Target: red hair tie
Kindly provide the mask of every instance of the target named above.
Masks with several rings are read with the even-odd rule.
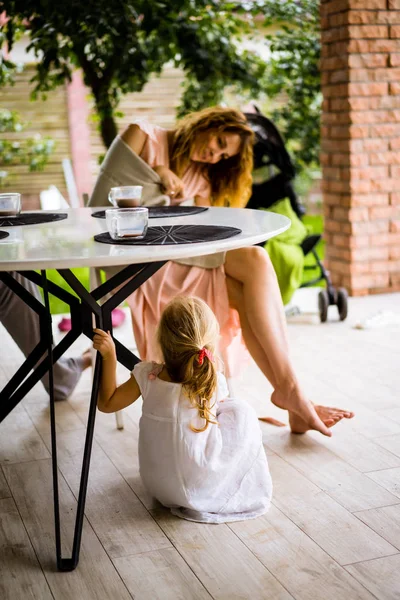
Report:
[[[202,363],[203,365],[204,359],[206,357],[212,362],[214,362],[214,358],[212,353],[206,348],[203,347],[198,353],[198,363],[201,367]]]

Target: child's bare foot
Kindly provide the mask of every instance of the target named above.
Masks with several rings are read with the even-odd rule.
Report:
[[[340,409],[318,405],[314,407],[316,412],[325,425],[330,428],[344,418],[354,418],[354,413]],[[289,423],[292,433],[301,434],[309,430],[310,428],[304,420],[296,414],[292,412],[289,412]]]
[[[317,411],[313,404],[303,396],[295,386],[285,394],[275,389],[271,397],[271,401],[278,407],[289,411],[289,421],[292,431],[298,433],[303,433],[308,430],[316,430],[329,437],[333,434],[328,428],[335,424],[335,419],[339,414],[326,411]]]
[[[91,367],[92,363],[92,353],[91,349],[87,349],[82,355],[83,366],[83,370],[87,369],[87,368]]]

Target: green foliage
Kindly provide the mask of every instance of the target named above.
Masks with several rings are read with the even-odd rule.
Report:
[[[271,56],[262,89],[270,99],[280,94],[284,93],[288,100],[283,105],[271,110],[270,115],[282,130],[289,147],[295,157],[298,167],[302,170],[307,165],[314,166],[319,164],[320,138],[320,119],[322,96],[320,86],[320,72],[319,68],[320,52],[320,21],[318,0],[303,0],[299,2],[292,0],[267,0],[265,25],[280,24],[279,32],[267,36],[270,46]]]
[[[287,103],[270,114],[281,127],[300,166],[317,161],[319,149],[319,131],[320,93],[318,62],[319,56],[319,20],[317,0],[245,0],[234,2],[227,0],[105,0],[74,0],[50,2],[46,0],[3,0],[2,6],[9,18],[4,27],[0,44],[7,38],[9,47],[20,30],[26,30],[30,38],[30,49],[40,58],[34,78],[34,94],[45,93],[71,79],[72,70],[78,66],[83,70],[85,84],[92,90],[104,143],[107,148],[117,133],[115,118],[121,95],[141,91],[152,74],[160,74],[165,64],[170,63],[183,69],[186,79],[179,115],[221,102],[228,86],[245,97],[257,99],[261,94],[273,97],[283,92],[287,95]],[[268,36],[260,42],[271,46],[271,60],[264,62],[256,49],[245,49],[242,40],[260,36],[263,21],[260,17],[264,17],[264,25],[279,24],[280,33]]]
[[[256,30],[254,19],[259,10],[254,2],[231,3],[227,2],[215,2],[210,5],[200,19],[189,24],[186,34],[187,40],[182,39],[183,45],[186,49],[183,57],[186,79],[182,101],[179,110],[179,117],[191,111],[220,103],[224,97],[224,92],[227,87],[235,87],[238,92],[245,91],[249,97],[257,97],[261,91],[261,83],[266,70],[266,64],[255,51],[248,51],[239,44],[247,36],[251,36]],[[196,47],[192,44],[195,39]],[[248,9],[252,4],[252,10]]]
[[[13,62],[6,57],[6,53],[2,53],[0,56],[0,87],[3,87],[5,85],[14,83],[14,76],[20,69],[19,65],[14,64]],[[16,32],[10,23],[10,27],[6,29],[5,27],[0,28],[0,48],[8,48],[10,39],[18,38],[18,29]]]
[[[18,141],[10,139],[0,139],[0,187],[4,186],[7,182],[8,173],[6,169],[9,165],[21,164],[28,165],[30,171],[38,171],[43,169],[47,163],[49,157],[53,150],[54,142],[49,138],[42,138],[38,133],[33,137]],[[17,134],[23,131],[25,124],[22,123],[17,112],[4,109],[0,109],[0,134],[6,133]]]
[[[102,0],[73,0],[53,2],[46,0],[4,0],[2,4],[9,18],[5,26],[5,33],[12,44],[14,28],[25,27],[30,37],[30,48],[40,58],[35,76],[35,94],[46,92],[70,79],[74,67],[82,67],[85,84],[91,89],[100,119],[100,128],[105,146],[109,145],[116,134],[115,113],[122,93],[141,91],[152,73],[159,74],[166,63],[171,61],[188,75],[182,112],[219,101],[224,86],[238,83],[256,94],[260,89],[260,82],[266,66],[254,53],[242,50],[238,43],[239,36],[251,30],[254,12],[259,11],[255,2],[231,2],[224,0]]]
[[[316,208],[321,208],[322,202],[322,194],[319,200],[314,197],[313,206],[308,206],[309,194],[317,181],[321,179],[321,171],[320,166],[313,163],[306,165],[303,162],[298,170],[294,182],[294,188],[302,203],[305,205],[307,212],[311,210],[315,211]]]

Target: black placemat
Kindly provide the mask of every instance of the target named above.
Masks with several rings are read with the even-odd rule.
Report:
[[[9,236],[9,233],[7,232],[0,231],[0,239],[3,239]]]
[[[177,225],[173,226],[161,226],[148,228],[145,238],[138,240],[133,238],[129,238],[121,240],[113,240],[108,232],[94,236],[95,241],[108,244],[127,245],[175,245],[213,241],[225,239],[232,237],[241,233],[241,229],[233,227],[205,225]]]
[[[68,213],[44,213],[41,212],[37,213],[22,213],[16,216],[8,217],[0,217],[0,227],[6,227],[17,226],[30,225],[50,222],[62,220],[68,217]]]
[[[149,211],[149,218],[160,218],[173,217],[186,216],[200,213],[208,210],[208,207],[186,206],[153,206],[151,207],[147,207]],[[92,213],[92,216],[98,218],[105,218],[105,210],[103,210]]]

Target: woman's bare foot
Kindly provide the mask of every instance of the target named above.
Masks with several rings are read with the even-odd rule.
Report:
[[[344,418],[354,418],[354,413],[352,412],[330,407],[322,406],[318,406],[314,406],[316,412],[325,425],[330,428],[335,425]],[[289,423],[292,433],[301,434],[309,430],[310,428],[304,420],[296,414],[292,412],[289,412]]]
[[[318,405],[314,405],[317,414],[325,425],[330,428],[344,418],[354,418],[354,413],[352,412],[336,408]],[[293,412],[289,412],[289,424],[293,433],[304,433],[310,429],[305,421]],[[287,424],[270,417],[259,417],[258,420],[280,427],[285,427]]]
[[[318,415],[324,423],[328,420],[333,420],[336,422],[340,421],[343,417],[349,419],[354,417],[354,412],[338,408],[319,405],[313,405]]]
[[[278,407],[289,411],[289,423],[293,432],[302,433],[308,430],[316,430],[329,437],[331,437],[332,434],[329,428],[335,423],[333,416],[324,414],[330,418],[324,419],[321,418],[313,404],[303,396],[295,386],[285,394],[275,389],[271,397],[271,401]]]

